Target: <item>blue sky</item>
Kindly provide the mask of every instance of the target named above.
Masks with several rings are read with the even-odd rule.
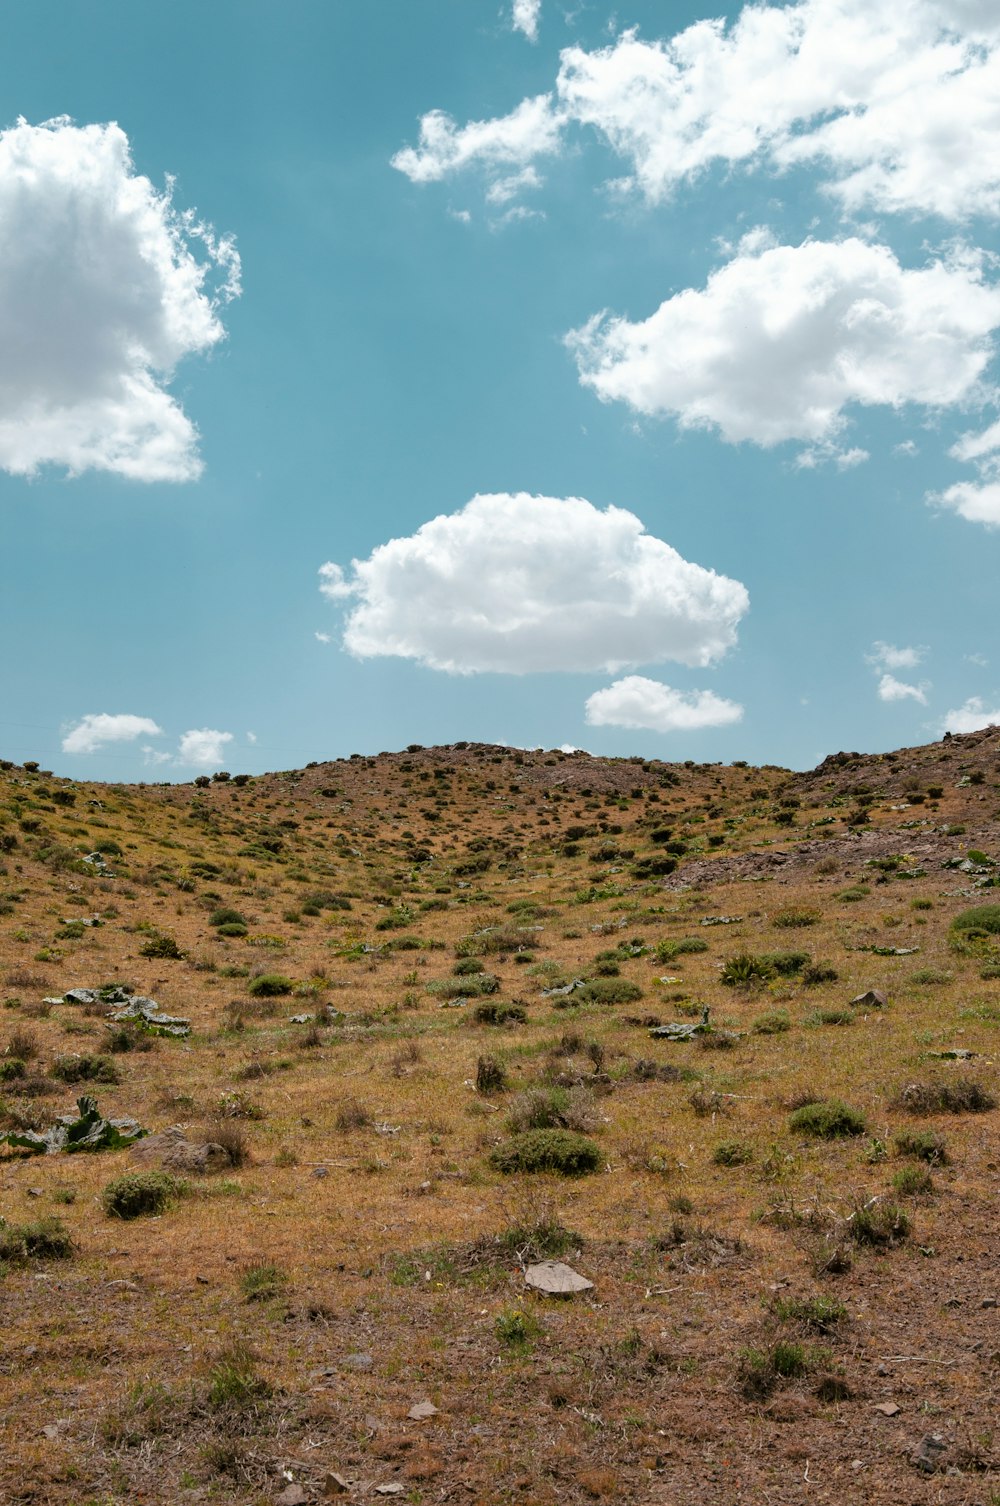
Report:
[[[811,765],[838,748],[879,750],[1000,719],[994,596],[1000,515],[995,344],[1000,322],[1000,25],[983,0],[805,0],[786,6],[539,4],[472,0],[138,5],[100,0],[40,0],[7,12],[0,168],[0,753],[82,777],[176,779],[462,739],[587,748],[597,753]]]

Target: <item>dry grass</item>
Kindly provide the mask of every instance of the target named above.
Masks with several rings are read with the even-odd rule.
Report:
[[[988,1313],[977,1304],[995,1285],[990,1163],[1000,1159],[998,1114],[954,1112],[938,1088],[996,1096],[997,985],[947,943],[965,879],[940,865],[972,846],[1000,856],[990,785],[962,786],[963,762],[993,772],[999,745],[974,738],[794,777],[780,770],[652,765],[496,749],[426,750],[206,788],[79,786],[72,811],[36,793],[58,780],[0,771],[0,827],[19,841],[1,860],[0,892],[19,896],[0,919],[0,1017],[6,1052],[34,1037],[29,1078],[0,1083],[0,1129],[49,1124],[80,1092],[47,1076],[56,1060],[102,1053],[101,1012],[41,1001],[74,986],[122,980],[193,1022],[192,1038],[114,1056],[122,1081],[95,1085],[101,1111],[225,1143],[233,1173],[198,1181],[157,1219],[107,1220],[101,1190],[134,1167],[127,1154],[0,1160],[0,1215],[14,1228],[58,1212],[75,1252],[56,1266],[9,1264],[0,1398],[0,1498],[57,1506],[165,1506],[198,1491],[225,1506],[274,1499],[284,1465],[319,1499],[326,1468],[357,1482],[400,1482],[414,1497],[565,1504],[616,1498],[730,1506],[737,1458],[743,1496],[787,1498],[788,1448],[801,1447],[834,1501],[856,1490],[840,1441],[867,1427],[873,1356],[921,1354],[932,1331],[938,1368],[898,1365],[884,1384],[989,1433]],[[772,1286],[812,1299],[816,1285],[858,1314],[863,1347],[832,1332],[828,1396],[799,1415],[794,1439],[732,1383],[741,1349],[772,1355],[781,1333],[761,1331],[760,1293]],[[501,1175],[489,1161],[526,1105],[554,1095],[559,1127],[593,1132],[603,1169],[571,1181]],[[525,1303],[520,1260],[557,1249],[596,1284],[596,1302],[527,1306],[541,1333],[523,1350],[498,1344],[496,1317]],[[460,956],[482,956],[499,986],[483,1003],[518,1004],[524,1014],[488,1028],[447,997]],[[779,973],[745,990],[719,983],[727,957],[786,953],[790,943],[839,977]],[[789,1134],[788,1113],[804,1103],[842,1099],[865,1117],[867,1135],[827,1141]],[[887,1429],[865,1432],[865,1493],[876,1506],[899,1498],[898,1446]],[[638,880],[617,860],[591,861],[603,845],[660,853],[664,826],[689,848],[673,876]],[[935,1193],[899,1209],[886,1201],[891,1145],[933,1163]],[[595,979],[606,951],[639,1000],[543,998],[542,989]],[[921,1109],[947,1125],[947,1155],[902,1146],[914,1123],[900,1084],[934,1087]],[[722,1051],[648,1038],[649,1022],[696,1019],[707,1002]],[[120,845],[114,881],[52,861],[103,838]],[[888,1010],[854,1009],[849,1030],[810,1022],[872,987],[889,994]],[[896,811],[906,777],[944,787],[935,804]],[[879,790],[864,837],[847,836],[859,783]],[[478,1063],[488,1054],[510,1090],[491,1099],[476,1089]],[[248,936],[219,936],[209,918],[223,908],[246,916]],[[261,1298],[248,1303],[241,1281],[251,1269],[282,1274]],[[141,955],[152,933],[175,937],[184,961]],[[104,912],[104,925],[56,941],[63,918]],[[254,976],[288,978],[293,994],[252,998]],[[940,1319],[961,1270],[962,1328]],[[426,1396],[440,1411],[425,1423],[406,1416]],[[959,1046],[979,1062],[925,1059]],[[774,1014],[789,1026],[767,1034],[753,1023]],[[946,976],[931,989],[913,979],[927,968]]]

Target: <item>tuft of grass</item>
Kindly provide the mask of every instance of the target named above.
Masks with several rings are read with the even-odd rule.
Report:
[[[905,1211],[894,1202],[883,1202],[876,1198],[857,1205],[847,1221],[847,1232],[854,1243],[862,1246],[877,1247],[887,1247],[903,1242],[910,1234],[910,1220]]]
[[[341,1132],[350,1132],[370,1127],[373,1122],[372,1113],[356,1098],[351,1097],[342,1101],[338,1106],[334,1121],[336,1129]]]
[[[779,1320],[799,1323],[816,1332],[828,1334],[847,1318],[847,1308],[840,1300],[821,1295],[809,1298],[777,1298],[773,1304],[772,1310]]]
[[[50,1068],[50,1076],[62,1082],[69,1084],[84,1082],[92,1082],[106,1084],[116,1084],[121,1082],[121,1075],[116,1064],[104,1055],[87,1056],[74,1054],[57,1058]]]
[[[240,1278],[240,1289],[247,1302],[261,1302],[271,1300],[281,1295],[287,1285],[287,1277],[283,1270],[272,1261],[260,1260],[249,1265],[243,1272]]]
[[[592,1174],[600,1169],[603,1159],[600,1149],[594,1141],[579,1133],[563,1129],[550,1128],[532,1130],[514,1135],[491,1153],[489,1160],[492,1167],[505,1174],[528,1173],[549,1173],[570,1177]]]
[[[790,1115],[789,1127],[792,1131],[808,1134],[818,1138],[829,1139],[857,1136],[866,1133],[866,1124],[863,1116],[840,1099],[806,1103]]]
[[[907,1166],[895,1173],[892,1178],[893,1189],[899,1196],[916,1196],[927,1195],[934,1191],[934,1183],[930,1172],[925,1166]]]
[[[786,908],[777,912],[771,916],[771,924],[776,927],[788,929],[809,927],[819,922],[822,918],[821,912],[817,909],[809,907],[797,906]]]
[[[237,1412],[252,1410],[271,1395],[271,1386],[256,1372],[256,1357],[246,1343],[236,1342],[223,1350],[209,1371],[207,1401],[212,1410]]]
[[[523,1005],[515,1002],[503,1002],[483,1001],[474,1008],[473,1017],[477,1023],[495,1026],[527,1022],[527,1012]]]
[[[516,1350],[527,1350],[543,1331],[541,1323],[533,1314],[521,1308],[507,1307],[495,1318],[494,1329],[500,1343],[508,1348]]]
[[[770,1035],[785,1033],[791,1029],[791,1019],[787,1012],[782,1010],[776,1010],[767,1012],[755,1019],[752,1028],[755,1034]]]

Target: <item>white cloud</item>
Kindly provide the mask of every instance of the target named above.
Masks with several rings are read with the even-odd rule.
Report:
[[[922,661],[927,652],[926,647],[910,646],[898,647],[882,641],[875,641],[870,652],[866,657],[868,663],[886,670],[911,669],[917,667]]]
[[[964,656],[968,662],[972,663],[979,667],[987,667],[989,663],[988,658],[980,652],[973,652]]]
[[[512,15],[512,25],[514,29],[522,32],[529,41],[533,42],[537,41],[539,21],[541,8],[541,0],[513,0]]]
[[[725,439],[769,445],[792,439],[823,443],[835,437],[845,426],[844,409],[851,404],[899,407],[910,402],[939,408],[972,398],[992,352],[991,331],[1000,324],[1000,290],[984,283],[981,256],[964,250],[914,271],[902,268],[890,248],[850,238],[837,242],[811,242],[740,254],[710,276],[704,290],[687,289],[666,300],[649,318],[635,323],[603,313],[566,337],[583,381],[604,401],[621,400],[644,415],[673,414],[684,428],[718,427]]]
[[[585,712],[587,722],[592,725],[607,725],[661,732],[688,731],[730,725],[743,719],[743,707],[708,690],[681,692],[664,684],[638,675],[630,675],[591,695],[586,702]]]
[[[332,635],[328,633],[319,631],[315,631],[314,636],[317,641],[322,644],[328,644],[332,642]]]
[[[538,156],[552,153],[558,149],[561,126],[550,96],[544,94],[524,101],[507,116],[487,121],[472,122],[460,128],[444,111],[436,110],[423,116],[420,123],[420,140],[418,148],[406,148],[392,157],[392,165],[416,183],[437,181],[474,165],[495,176],[526,167]]]
[[[168,752],[160,751],[149,745],[144,745],[141,750],[143,754],[143,761],[148,766],[159,766],[165,763],[171,762],[173,756]]]
[[[177,759],[177,763],[202,767],[220,766],[224,759],[224,747],[234,739],[231,733],[207,728],[187,730],[180,738]]]
[[[954,511],[965,520],[981,524],[988,528],[1000,528],[1000,482],[989,482],[982,484],[961,482],[952,485],[941,493],[929,494],[927,499],[930,504]]]
[[[257,734],[252,731],[247,731],[246,736],[247,742],[252,745],[257,743],[258,739]]]
[[[586,500],[503,494],[476,496],[458,513],[435,517],[410,537],[394,539],[375,549],[367,560],[354,560],[350,580],[336,564],[321,567],[321,591],[334,601],[357,600],[346,616],[343,645],[358,658],[395,654],[450,673],[618,670],[625,666],[674,660],[689,665],[706,665],[722,656],[735,642],[737,624],[750,604],[743,585],[685,560],[666,543],[646,533],[638,517],[615,506],[601,511]]]
[[[995,6],[984,0],[802,0],[797,5],[746,4],[730,26],[723,19],[698,21],[668,39],[644,41],[631,29],[605,49],[564,49],[553,95],[543,97],[547,126],[537,151],[553,152],[569,124],[591,128],[627,162],[631,175],[616,187],[634,188],[655,203],[714,164],[780,172],[797,162],[817,162],[828,191],[847,209],[933,214],[960,221],[979,214],[1000,215],[1000,27]],[[423,118],[420,153],[400,153],[394,163],[417,181],[428,181],[490,157],[487,151],[457,150],[484,142],[519,113],[461,128],[439,111]],[[519,134],[522,163],[530,160],[534,142]],[[523,0],[524,11],[534,10],[536,0]]]
[[[46,463],[66,467],[72,475],[95,468],[140,481],[186,481],[200,474],[196,428],[167,390],[174,368],[186,355],[207,351],[225,337],[218,308],[239,292],[239,261],[231,241],[171,205],[171,182],[162,193],[134,170],[125,133],[116,124],[77,126],[64,117],[35,127],[22,120],[0,136],[0,469],[30,476]],[[221,286],[208,290],[210,272]]]
[[[975,462],[991,459],[1000,447],[1000,419],[979,433],[968,433],[962,436],[950,449],[948,453],[951,457],[964,462]]]
[[[108,744],[133,741],[141,736],[154,737],[163,735],[162,729],[150,718],[129,714],[113,714],[102,713],[86,715],[64,735],[61,746],[63,752],[71,754],[88,754],[99,750]]]
[[[974,696],[968,699],[962,707],[948,711],[941,725],[941,730],[956,733],[966,733],[994,725],[1000,725],[1000,707],[988,710],[982,697]]]
[[[926,691],[928,687],[925,682],[917,685],[902,682],[887,672],[881,675],[877,692],[880,699],[885,702],[896,702],[911,698],[922,704],[927,705]]]
[[[499,178],[491,184],[486,194],[487,201],[494,205],[502,205],[509,202],[525,189],[536,189],[542,186],[543,181],[534,167],[529,166],[513,174]]]

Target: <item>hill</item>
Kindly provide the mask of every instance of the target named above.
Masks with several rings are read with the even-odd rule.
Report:
[[[49,1506],[371,1499],[379,1487],[415,1502],[757,1501],[983,1502],[1000,1499],[996,1231],[1000,942],[1000,730],[880,755],[837,753],[808,773],[455,744],[176,786],[70,782],[33,766],[0,763],[0,1138],[0,1500]],[[133,1120],[151,1134],[115,1149],[35,1155],[33,1146],[85,1094],[105,1120]],[[594,1285],[574,1298],[545,1297],[525,1286],[526,1266],[560,1258]],[[157,1014],[191,1022],[163,1033]]]

